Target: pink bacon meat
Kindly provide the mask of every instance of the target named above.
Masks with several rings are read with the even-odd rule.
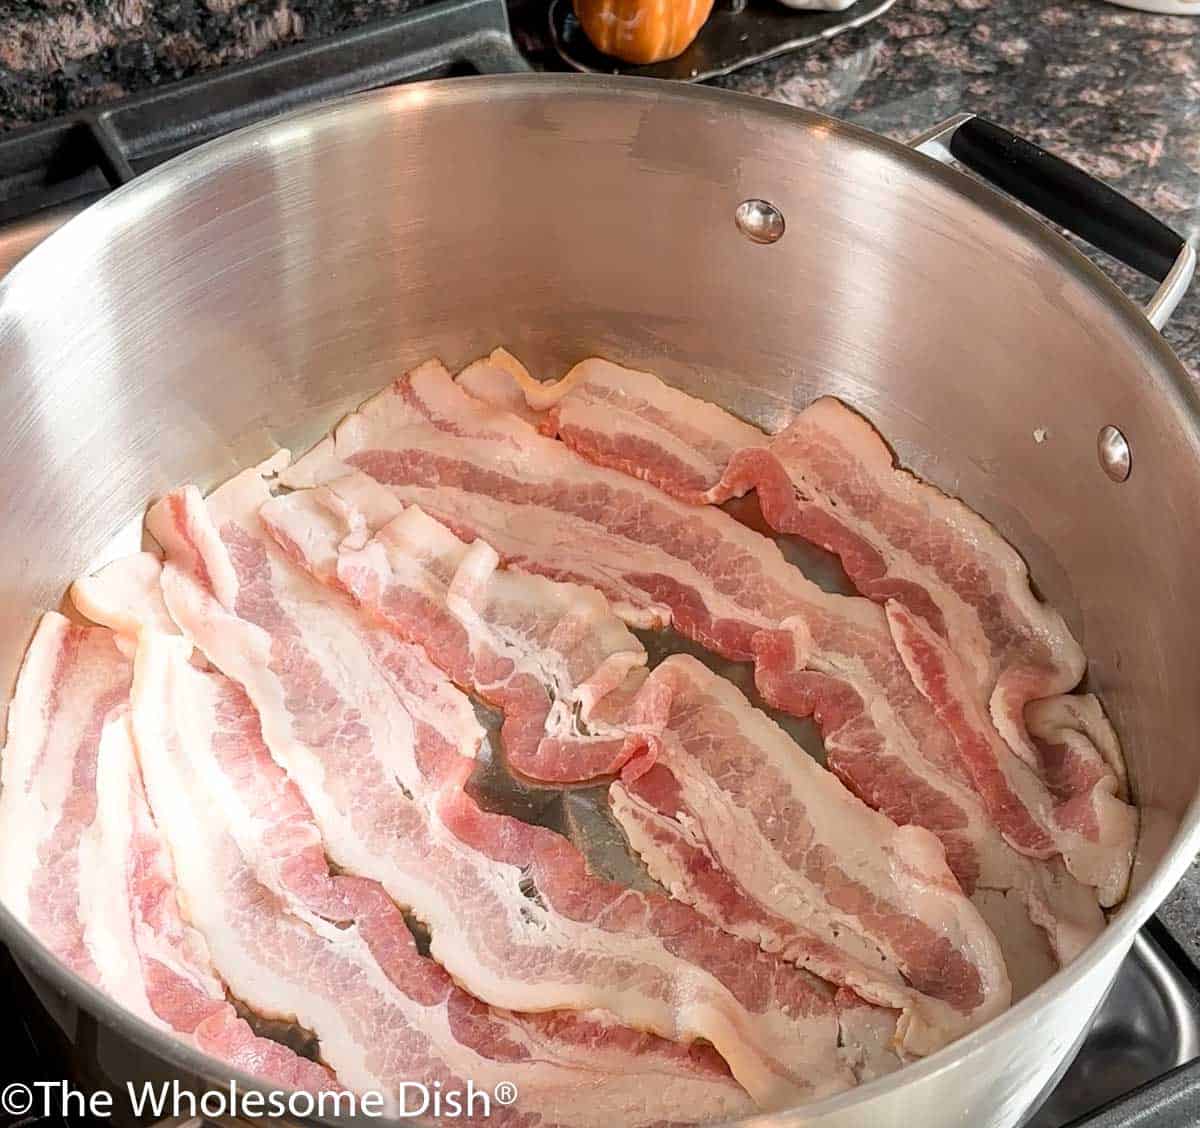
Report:
[[[96,783],[98,753],[107,722],[127,701],[132,669],[108,631],[79,627],[53,611],[42,618],[26,655],[10,710],[0,806],[4,848],[0,853],[0,889],[7,907],[74,971],[95,984],[102,978],[86,936],[88,907],[81,903],[84,886],[80,873],[90,846],[88,836],[97,814]]]
[[[456,683],[504,712],[502,740],[508,765],[518,773],[546,782],[579,782],[615,772],[622,758],[623,730],[607,725],[594,712],[595,703],[623,686],[646,661],[644,649],[595,589],[499,569],[496,553],[481,540],[468,545],[415,506],[404,512],[390,492],[360,473],[316,490],[299,491],[267,501],[260,516],[276,541],[311,574],[346,591],[403,640],[421,645],[436,665]]]
[[[510,762],[532,778],[550,781],[585,779],[617,772],[630,754],[621,737],[629,724],[624,712],[645,673],[640,665],[627,669],[635,643],[593,590],[588,601],[591,644],[579,650],[575,615],[567,615],[559,627],[539,632],[544,608],[572,607],[589,590],[495,567],[496,553],[479,539],[469,549],[443,526],[414,507],[405,510],[389,489],[356,471],[327,485],[271,499],[260,511],[263,522],[288,553],[321,581],[344,588],[402,637],[420,642],[445,670],[472,670],[469,658],[488,651],[499,632],[506,647],[519,642],[510,662],[542,672],[535,684],[555,686],[558,699],[578,700],[568,687],[580,677],[547,677],[544,672],[564,665],[557,640],[570,639],[573,651],[589,656],[577,665],[581,672],[610,669],[612,677],[588,676],[589,693],[581,710],[593,729],[605,733],[596,741],[510,740],[509,732],[540,737],[542,710],[529,710],[537,725],[515,724],[524,702],[544,700],[542,693],[491,695],[510,707],[505,729]],[[1040,983],[1056,966],[1033,924],[1021,930],[1019,911],[995,912],[1004,905],[1003,889],[1021,888],[1053,939],[1053,949],[1071,956],[1104,925],[1096,902],[1052,864],[1038,865],[1014,854],[988,823],[972,792],[962,790],[927,807],[952,812],[942,831],[953,850],[964,885],[1000,938],[1009,968],[1019,970],[1023,985]],[[849,969],[835,970],[839,953],[819,937],[811,934],[806,948],[793,937],[787,951],[804,953],[803,965],[828,979],[848,983]],[[919,795],[892,769],[897,796],[915,799]],[[870,974],[879,973],[877,951],[868,960]],[[705,914],[726,924],[729,919],[708,906]],[[464,572],[461,596],[447,598]],[[471,555],[481,562],[477,568],[461,567]],[[462,604],[457,618],[449,612],[452,602]],[[469,685],[471,679],[459,672],[456,679]],[[936,793],[926,784],[924,800]],[[499,667],[507,677],[512,665]]]
[[[1114,904],[1125,892],[1136,831],[1136,814],[1124,800],[1124,772],[1113,732],[1097,706],[1086,708],[1087,726],[1066,743],[1053,744],[1028,723],[1027,705],[1044,700],[1058,703],[1056,712],[1081,716],[1065,694],[1080,682],[1086,657],[1057,612],[1032,594],[1026,565],[1015,550],[978,514],[899,467],[871,424],[833,398],[818,399],[774,437],[647,374],[597,359],[585,360],[555,384],[538,384],[509,356],[494,356],[492,363],[471,368],[461,377],[480,393],[503,370],[510,386],[494,393],[507,402],[516,383],[543,433],[556,434],[587,459],[646,480],[689,502],[720,502],[755,489],[765,520],[778,532],[798,535],[838,555],[857,590],[878,602],[896,601],[949,643],[936,655],[941,673],[931,678],[934,656],[927,647],[918,658],[906,652],[915,642],[913,630],[897,631],[896,641],[910,666],[919,663],[926,674],[918,679],[940,715],[968,712],[997,729],[1014,755],[1041,775],[1044,785],[996,789],[996,771],[1011,779],[1023,775],[1006,750],[975,725],[953,727],[968,764],[992,774],[975,778],[994,818],[1017,847],[1039,858],[1062,846],[1072,872],[1097,888],[1102,904]],[[976,751],[987,743],[992,767],[984,769]]]
[[[227,1000],[202,937],[184,923],[176,899],[175,871],[147,804],[130,734],[128,699],[133,669],[108,630],[74,624],[55,612],[43,617],[26,657],[11,710],[0,805],[2,894],[6,904],[73,970],[139,1016],[233,1066],[279,1085],[313,1092],[338,1088],[328,1071],[280,1044],[256,1035]]]
[[[633,842],[646,841],[641,851],[655,874],[655,856],[699,851],[724,873],[713,883],[693,866],[686,877],[664,866],[661,877],[675,893],[738,934],[802,961],[820,974],[851,987],[868,999],[905,1010],[905,1044],[927,1053],[957,1027],[963,1030],[1006,1007],[1008,986],[994,938],[962,894],[936,837],[916,825],[901,828],[857,799],[733,686],[687,655],[666,658],[650,675],[628,713],[630,759],[613,789],[613,805]],[[994,969],[992,982],[980,981],[978,968]]]
[[[913,682],[927,699],[951,735],[975,787],[995,821],[1010,842],[1030,857],[1049,858],[1060,852],[1068,869],[1096,888],[1100,902],[1110,906],[1123,896],[1128,880],[1136,831],[1136,813],[1116,796],[1116,776],[1109,772],[1102,780],[1088,772],[1089,785],[1080,791],[1068,785],[1081,761],[1060,764],[1051,781],[1065,786],[1047,788],[1032,767],[1005,744],[988,716],[985,705],[966,682],[965,667],[950,650],[948,642],[922,618],[894,600],[886,608],[892,634]],[[1078,746],[1064,742],[1061,747],[1071,754]],[[1052,746],[1048,746],[1046,761],[1050,762]]]
[[[698,504],[715,500],[728,463],[739,452],[768,446],[769,436],[713,404],[675,390],[650,373],[637,371],[594,357],[581,362],[559,381],[542,383],[532,378],[521,363],[501,348],[484,361],[470,365],[459,374],[456,381],[472,395],[519,414],[545,434],[562,438],[570,447],[595,464],[607,466],[652,483],[683,499]],[[510,379],[496,380],[498,371]]]
[[[515,1010],[604,1010],[629,1026],[683,1041],[706,1038],[759,1103],[770,1108],[852,1085],[855,1075],[839,1049],[839,1007],[824,984],[724,933],[681,904],[624,889],[591,876],[576,849],[553,832],[480,810],[462,789],[481,733],[468,701],[416,647],[408,645],[293,565],[259,524],[258,511],[270,496],[270,484],[259,471],[247,471],[222,487],[205,503],[191,487],[169,496],[152,511],[147,524],[167,552],[161,586],[172,617],[218,668],[242,685],[260,714],[266,746],[304,794],[335,863],[349,872],[372,878],[431,928],[433,956],[463,985],[491,1004]]]
[[[977,1018],[976,1010],[1004,997],[1002,984],[964,986],[977,966],[1002,966],[992,938],[965,900],[933,836],[913,826],[904,831],[860,802],[731,687],[691,659],[674,658],[661,665],[639,691],[631,711],[602,700],[613,734],[637,732],[597,762],[586,745],[558,745],[542,764],[521,765],[537,778],[584,778],[624,768],[629,791],[648,802],[664,780],[693,784],[685,810],[660,811],[664,819],[682,819],[701,836],[707,853],[747,888],[746,896],[773,925],[735,931],[876,1002],[905,1011],[900,1036],[913,1053],[927,1053]],[[400,505],[389,491],[360,474],[270,500],[260,511],[265,525],[305,568],[323,581],[350,591],[401,635],[423,643],[439,664],[457,665],[468,648],[462,623],[480,625],[480,616],[447,614],[446,593],[456,582],[469,551],[487,561],[462,585],[472,590],[480,573],[494,592],[470,604],[514,625],[511,636],[536,644],[543,613],[574,605],[586,589],[512,571],[496,571],[496,554],[481,539],[468,547],[414,506],[394,517]],[[786,792],[794,797],[785,819],[829,856],[848,854],[861,881],[826,863],[814,869],[816,854],[783,856],[755,820],[754,810],[771,810]],[[726,927],[731,922],[686,883],[671,883],[674,893]],[[592,621],[631,642],[599,594],[591,590]],[[689,742],[671,725],[682,715],[697,719],[704,736]],[[869,898],[871,910],[843,912],[834,906]],[[632,675],[622,663],[622,683],[642,684],[640,665]],[[959,954],[974,941],[982,946],[971,962]],[[615,697],[628,698],[634,687],[622,684]],[[431,569],[442,577],[435,587],[426,576]],[[819,809],[818,825],[802,817]],[[700,744],[708,755],[687,754]]]
[[[925,732],[925,742],[887,736],[877,716],[853,685],[807,668],[803,653],[803,630],[793,628],[761,633],[757,639],[756,687],[769,704],[798,715],[812,715],[822,733],[827,765],[859,797],[900,825],[921,825],[934,832],[942,842],[950,868],[996,930],[1010,968],[1026,962],[1031,939],[1010,907],[1000,913],[995,894],[1012,895],[1023,901],[1027,921],[1044,930],[1058,964],[1068,964],[1104,927],[1104,918],[1093,889],[1077,881],[1058,858],[1036,860],[1014,850],[992,820],[944,727],[928,727],[928,704],[907,676],[897,651],[880,647],[874,665],[886,679],[888,701],[902,720],[901,732]]]
[[[785,561],[775,544],[714,508],[688,506],[641,482],[587,462],[510,413],[464,393],[439,363],[430,361],[372,399],[283,475],[286,485],[317,485],[345,475],[349,464],[387,485],[401,502],[417,504],[461,535],[486,540],[509,565],[568,581],[593,584],[609,597],[614,610],[638,626],[668,624],[734,661],[756,659],[758,681],[776,691],[772,702],[803,717],[837,701],[844,741],[872,763],[885,748],[922,781],[947,774],[964,783],[950,735],[915,689],[891,641],[884,611],[869,601],[826,594]],[[1040,925],[1058,920],[1059,906],[1048,909],[1021,873],[993,867],[989,875],[1027,901],[1029,918]],[[948,838],[952,866],[970,888],[980,860],[963,854],[964,838],[956,826]],[[475,389],[490,379],[501,395],[513,382],[510,370],[473,366]],[[939,809],[907,820],[944,834],[950,797]],[[822,676],[814,682],[795,679],[796,667]],[[1075,913],[1077,898],[1068,895],[1064,913]],[[856,724],[847,724],[849,703],[854,702]]]
[[[420,955],[398,909],[378,884],[361,878],[331,874],[312,813],[262,742],[257,714],[239,686],[215,672],[203,672],[188,663],[185,641],[148,632],[139,641],[134,688],[135,725],[139,740],[148,750],[147,780],[152,799],[173,841],[188,902],[208,933],[222,970],[239,994],[265,1013],[293,1018],[313,1030],[341,1078],[359,1090],[380,1090],[402,1109],[404,1080],[461,1092],[469,1080],[489,1093],[503,1080],[517,1085],[518,1103],[466,1122],[525,1126],[687,1123],[748,1112],[753,1107],[716,1055],[629,1031],[595,1016],[556,1015],[520,1016],[486,1007],[459,989],[440,966]]]

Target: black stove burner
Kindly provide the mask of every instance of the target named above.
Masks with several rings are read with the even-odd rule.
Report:
[[[77,114],[0,137],[0,274],[44,235],[92,200],[174,155],[247,124],[334,97],[406,81],[462,74],[528,71],[512,40],[503,0],[444,0],[409,14],[164,87],[95,111]],[[1200,1124],[1200,973],[1165,930],[1152,921],[1139,939],[1077,1057],[1025,1128],[1181,1128]],[[118,1092],[127,1081],[146,1079],[146,1055],[43,986],[30,983],[5,948],[0,947],[0,1006],[9,1014],[10,1032],[0,1066],[0,1092],[11,1083],[68,1082],[75,1090]],[[130,1128],[137,1122],[119,1115],[106,1119],[70,1115],[51,1119],[0,1112],[0,1127]]]
[[[102,1079],[84,1073],[86,1056],[77,1051],[64,1030],[58,1026],[7,950],[0,945],[0,1008],[10,1015],[10,1033],[0,1067],[0,1091],[13,1084],[32,1087],[41,1082],[49,1083],[67,1081],[80,1091],[101,1083]],[[30,1114],[20,1116],[0,1109],[0,1126],[18,1128],[102,1128],[104,1121],[88,1116],[48,1118]]]

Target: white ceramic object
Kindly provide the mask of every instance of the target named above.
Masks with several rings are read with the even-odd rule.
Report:
[[[818,10],[841,11],[851,6],[854,0],[779,0],[780,3],[789,8],[797,10]]]
[[[1125,7],[1163,14],[1178,15],[1200,15],[1200,0],[1111,0],[1109,1]]]

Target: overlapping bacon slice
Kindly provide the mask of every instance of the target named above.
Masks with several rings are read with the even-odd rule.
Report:
[[[422,366],[365,405],[283,477],[293,487],[335,481],[353,467],[387,485],[402,503],[415,503],[462,536],[487,541],[509,565],[564,581],[591,584],[604,592],[627,619],[648,625],[668,623],[730,658],[749,659],[777,634],[793,640],[820,630],[827,649],[812,648],[838,686],[850,679],[857,693],[867,694],[873,740],[907,746],[914,763],[923,759],[922,738],[930,734],[948,744],[940,725],[914,689],[892,645],[882,610],[867,601],[826,595],[785,562],[775,545],[715,509],[687,506],[644,484],[586,462],[512,414],[467,395],[436,362]],[[917,708],[903,717],[872,682],[864,667],[882,653]],[[985,974],[980,979],[1006,998],[1007,982]],[[910,731],[915,721],[926,725],[929,733]],[[1018,894],[1041,897],[1023,885]],[[1040,901],[1034,911],[1047,918]]]
[[[477,998],[517,1011],[603,1010],[629,1026],[681,1041],[708,1039],[759,1103],[770,1108],[848,1087],[863,1064],[839,1045],[840,1025],[861,1010],[861,1001],[838,1000],[829,986],[719,929],[679,902],[615,886],[592,875],[574,847],[557,833],[480,809],[463,789],[481,733],[469,701],[425,656],[295,566],[261,527],[257,513],[270,496],[270,482],[258,471],[247,471],[206,499],[190,488],[171,494],[151,512],[147,524],[167,552],[161,586],[172,618],[215,666],[243,687],[262,719],[263,741],[308,802],[333,861],[352,874],[373,878],[431,929],[433,956]]]
[[[177,903],[174,867],[158,825],[151,815],[134,755],[129,713],[132,666],[108,629],[78,625],[53,612],[44,615],[28,651],[11,708],[0,799],[0,893],[6,905],[71,969],[141,1017],[235,1067],[284,1086],[316,1092],[337,1087],[329,1071],[280,1044],[256,1035],[226,998],[202,936],[184,922]]]
[[[469,545],[415,506],[405,510],[390,491],[359,472],[326,486],[272,498],[262,507],[261,517],[273,537],[297,563],[319,579],[349,593],[402,640],[419,645],[454,682],[504,712],[502,738],[507,765],[518,773],[547,782],[581,782],[615,772],[623,760],[624,731],[607,723],[594,706],[611,695],[625,696],[641,682],[633,673],[645,666],[646,651],[595,589],[501,569],[496,551],[480,539]]]
[[[991,934],[960,891],[935,838],[918,827],[900,828],[859,801],[729,685],[690,658],[668,658],[646,681],[640,663],[631,670],[628,656],[638,648],[597,591],[496,567],[496,554],[480,540],[469,547],[415,506],[401,512],[395,497],[359,473],[321,487],[271,499],[259,513],[267,528],[310,573],[355,596],[361,606],[405,639],[422,644],[439,664],[470,685],[468,656],[485,655],[493,669],[504,640],[509,640],[508,673],[518,668],[547,696],[586,678],[606,739],[602,759],[587,742],[542,741],[537,760],[522,759],[517,766],[537,778],[583,779],[625,768],[621,811],[634,795],[651,809],[656,794],[681,797],[684,779],[693,783],[686,805],[655,812],[685,846],[705,851],[742,890],[743,911],[771,923],[744,928],[714,908],[710,889],[682,880],[665,880],[675,894],[734,932],[880,1004],[905,1011],[900,1039],[911,1052],[928,1052],[1006,1003],[1005,984],[981,979],[979,969],[1004,978]],[[592,648],[585,648],[575,678],[554,676],[580,657],[579,618],[591,623]],[[676,722],[685,716],[697,719],[702,733],[682,738]],[[522,712],[521,695],[510,695],[504,733]],[[787,825],[795,836],[785,848],[773,840]],[[612,662],[618,677],[595,676]],[[786,815],[773,816],[773,803],[786,804]]]
[[[995,530],[968,507],[897,466],[887,445],[869,423],[833,398],[818,399],[773,437],[646,374],[597,359],[585,360],[555,384],[538,384],[509,355],[501,353],[463,373],[462,382],[477,394],[511,404],[514,384],[523,392],[527,411],[544,433],[555,435],[590,460],[648,481],[686,501],[715,504],[755,489],[762,514],[775,531],[798,535],[838,555],[856,589],[877,602],[892,604],[893,638],[910,672],[956,741],[962,762],[993,821],[1016,848],[1038,859],[1061,854],[1072,873],[1096,889],[1105,906],[1121,899],[1128,877],[1137,818],[1124,793],[1124,770],[1114,735],[1093,697],[1083,708],[1065,694],[1080,682],[1086,657],[1057,611],[1034,596],[1023,559]]]

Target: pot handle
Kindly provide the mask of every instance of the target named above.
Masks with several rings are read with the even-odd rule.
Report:
[[[1182,236],[1109,186],[1040,147],[987,120],[968,112],[951,117],[910,142],[912,148],[944,163],[954,159],[1008,194],[1125,264],[1161,283],[1143,312],[1156,329],[1162,328],[1189,286],[1196,266],[1196,252]]]
[[[1066,1128],[1193,1128],[1200,1120],[1200,1058],[1180,1066],[1096,1111],[1072,1122]]]

